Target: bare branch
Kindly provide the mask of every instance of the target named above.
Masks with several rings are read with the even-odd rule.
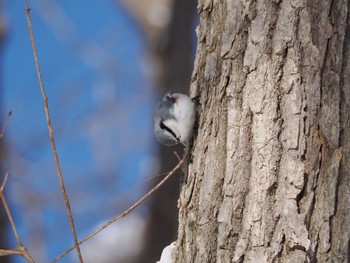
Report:
[[[31,257],[27,250],[24,246],[18,234],[13,218],[9,209],[8,206],[6,199],[3,193],[3,190],[7,180],[9,173],[6,173],[4,180],[1,186],[0,193],[0,198],[2,202],[7,216],[9,220],[16,239],[19,246],[17,249],[11,250],[0,250],[0,256],[2,256],[14,254],[20,255],[27,259],[28,262],[33,263],[34,263],[34,261]]]
[[[69,199],[66,191],[64,182],[60,166],[59,161],[58,155],[56,150],[55,141],[52,128],[49,110],[48,101],[45,90],[42,78],[37,52],[34,36],[33,32],[31,19],[30,14],[30,9],[28,4],[28,0],[24,0],[25,4],[25,9],[29,30],[33,51],[39,83],[41,91],[43,97],[44,105],[46,116],[47,123],[50,139],[55,161],[62,193],[65,202],[70,224],[73,237],[79,260],[82,263],[83,261],[74,224],[73,217],[71,211]]]
[[[6,172],[4,180],[0,188],[1,193],[2,192],[6,184],[7,180],[9,176],[9,172]]]
[[[8,250],[0,249],[0,256],[18,255],[22,255],[21,251],[17,248],[15,249]]]
[[[182,158],[177,165],[170,172],[155,186],[141,198],[135,203],[122,213],[109,221],[104,225],[94,232],[85,238],[80,241],[79,244],[80,245],[82,244],[96,235],[113,223],[118,220],[122,218],[128,214],[132,211],[149,197],[156,191],[183,165],[184,160]],[[55,259],[55,260],[51,262],[54,263],[58,261],[75,248],[75,246],[74,246],[67,250]]]
[[[6,199],[3,193],[3,186],[5,185],[5,181],[7,178],[6,176],[5,179],[2,185],[2,188],[0,192],[0,198],[4,206],[5,210],[6,213],[11,225],[13,231],[17,241],[20,246],[22,245],[22,243],[19,237],[16,227],[14,223],[13,218],[8,207]]]
[[[0,140],[2,138],[5,132],[5,130],[7,126],[9,119],[12,113],[12,110],[9,112],[4,125],[2,130],[0,134]]]
[[[24,246],[19,246],[18,248],[9,250],[0,249],[0,258],[1,256],[18,255],[24,257],[27,261],[27,262],[31,263],[35,263],[35,262],[30,255],[27,250]]]
[[[135,188],[145,184],[146,183],[159,177],[167,176],[166,175],[170,172],[167,172],[159,174],[152,176],[151,176],[145,179],[138,183],[134,186]]]
[[[173,152],[176,157],[177,157],[178,161],[182,160],[181,159],[179,155],[175,150],[174,152]]]

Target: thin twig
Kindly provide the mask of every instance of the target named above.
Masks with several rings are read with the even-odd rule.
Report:
[[[3,189],[1,189],[0,194],[0,198],[4,206],[5,210],[6,213],[11,225],[13,231],[18,244],[19,244],[21,247],[22,243],[20,239],[15,225],[14,222],[13,218],[8,207],[6,199],[3,193]],[[4,185],[4,184],[5,183],[1,184]],[[5,178],[6,180],[6,177]]]
[[[149,178],[146,178],[140,182],[138,183],[134,186],[132,187],[138,187],[150,181],[159,177],[161,177],[166,175],[170,172],[166,172],[161,174],[160,174],[148,177]],[[181,159],[179,155],[176,151],[173,151],[174,154],[178,160],[179,163]]]
[[[4,125],[2,130],[0,134],[0,139],[4,136],[5,130],[7,126],[9,119],[12,113],[12,110],[9,112]]]
[[[7,180],[9,176],[9,172],[6,172],[5,177],[2,184],[0,188],[1,193],[2,192],[6,184]]]
[[[39,63],[36,46],[33,32],[31,19],[30,14],[30,9],[28,4],[28,0],[24,0],[25,4],[25,8],[27,19],[33,51],[36,67],[38,77],[41,91],[43,98],[45,110],[48,129],[52,148],[56,165],[56,171],[57,169],[60,184],[67,211],[73,237],[79,260],[82,263],[83,261],[80,249],[76,232],[75,228],[69,200],[68,195],[66,190],[59,162],[58,154],[57,153],[55,143],[51,121],[49,112],[48,99],[46,95]]]
[[[3,193],[7,180],[9,176],[9,172],[6,172],[5,177],[1,185],[0,190],[0,198],[3,204],[6,213],[13,231],[19,247],[15,249],[8,250],[0,249],[0,256],[17,255],[19,255],[23,257],[30,263],[34,263],[34,261],[27,250],[24,246],[19,236],[12,216],[10,211],[5,197]],[[4,125],[1,131],[0,135],[0,139],[4,136],[7,125],[12,114],[12,110],[9,112]]]
[[[149,197],[156,191],[183,165],[184,160],[183,159],[179,161],[179,162],[173,169],[172,171],[168,172],[167,176],[162,179],[161,181],[142,197],[135,203],[122,213],[109,221],[104,225],[94,232],[79,242],[80,246],[82,244],[96,235],[113,223],[121,218],[122,218],[132,211]],[[55,260],[51,262],[54,263],[58,261],[75,248],[75,246],[74,246],[67,250],[55,259]]]
[[[173,152],[176,157],[177,157],[178,161],[182,160],[181,159],[179,155],[175,150],[174,152]]]
[[[140,182],[138,183],[134,186],[132,187],[135,188],[145,184],[146,183],[159,177],[167,176],[166,175],[170,172],[164,172],[166,173],[159,174],[146,178]]]
[[[0,256],[16,255],[22,255],[20,250],[17,247],[16,249],[12,249],[8,250],[0,249]]]
[[[11,227],[16,239],[19,246],[17,249],[13,250],[0,250],[0,256],[5,255],[7,253],[20,255],[27,259],[28,262],[33,263],[34,263],[34,261],[23,244],[18,234],[17,229],[10,211],[5,197],[3,193],[3,190],[7,179],[9,175],[9,173],[7,173],[1,187],[0,192],[0,198],[2,202],[7,216],[10,222]]]

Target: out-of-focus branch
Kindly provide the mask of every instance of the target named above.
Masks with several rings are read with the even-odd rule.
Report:
[[[18,255],[22,256],[22,253],[18,250],[20,249],[15,248],[17,249],[6,250],[2,249],[0,249],[0,256],[5,256],[14,255]]]
[[[11,249],[7,250],[3,249],[0,249],[0,256],[19,255],[23,257],[30,263],[34,263],[34,261],[26,248],[23,244],[20,238],[15,224],[11,213],[9,208],[4,194],[3,193],[5,187],[9,176],[9,172],[7,172],[0,187],[0,199],[2,203],[5,210],[6,215],[10,223],[11,227],[16,239],[18,246],[16,249]],[[12,111],[10,111],[6,119],[0,134],[0,140],[4,136]]]
[[[7,181],[7,179],[9,175],[9,173],[6,173],[5,178],[1,186],[0,191],[0,198],[3,204],[7,215],[11,225],[13,231],[17,241],[19,245],[19,246],[23,246],[23,245],[20,238],[19,237],[15,224],[13,220],[13,218],[8,207],[6,199],[4,195],[3,194],[3,190]]]
[[[5,131],[10,117],[12,113],[12,111],[9,112],[4,125],[2,130],[0,134],[0,140],[4,135]]]
[[[14,234],[18,244],[18,248],[10,250],[5,250],[1,249],[0,252],[0,256],[4,256],[16,254],[16,255],[20,255],[26,259],[30,263],[34,263],[34,261],[27,250],[24,246],[18,234],[17,229],[10,211],[5,197],[3,193],[4,188],[6,184],[9,173],[6,173],[5,178],[2,184],[1,183],[0,194],[0,198],[2,202],[5,209],[6,214],[10,222],[12,230]]]
[[[66,190],[60,166],[53,133],[50,116],[48,102],[48,98],[47,98],[42,78],[42,76],[38,59],[37,51],[33,32],[31,19],[30,14],[30,10],[28,0],[24,0],[25,4],[25,8],[29,30],[33,51],[36,66],[39,82],[40,87],[43,98],[46,117],[49,134],[52,148],[56,165],[56,171],[57,169],[60,184],[67,211],[72,233],[79,260],[82,263],[83,261],[77,236],[75,228],[74,221],[71,210],[69,198]]]
[[[6,247],[8,244],[8,239],[6,239],[5,234],[8,227],[8,224],[6,215],[5,211],[1,208],[0,209],[0,247]],[[1,174],[3,170],[4,163],[3,163],[5,158],[3,158],[6,154],[6,148],[5,144],[2,140],[9,119],[11,114],[11,112],[10,112],[1,131],[0,136],[0,168]],[[7,28],[5,21],[4,22],[2,11],[0,14],[0,52],[1,54],[3,50],[3,46],[6,34]],[[1,263],[5,263],[9,262],[9,258],[2,258]],[[0,9],[3,10],[4,6],[4,0],[0,5]],[[3,111],[4,110],[1,105],[0,107],[1,115]],[[0,98],[1,96],[2,87],[0,87]],[[1,75],[3,73],[1,72],[0,72]],[[1,179],[3,177],[1,176],[0,176]]]

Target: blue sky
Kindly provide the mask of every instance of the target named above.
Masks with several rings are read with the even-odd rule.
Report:
[[[146,52],[144,40],[137,25],[115,1],[54,1],[38,0],[30,2],[33,26],[44,83],[48,97],[53,128],[63,174],[70,199],[79,237],[85,237],[95,225],[114,216],[127,207],[144,192],[146,184],[139,186],[140,181],[156,172],[155,152],[156,143],[152,132],[151,113],[157,93],[152,82],[153,69]],[[25,244],[38,262],[51,261],[73,243],[64,206],[49,140],[42,98],[37,78],[23,1],[13,0],[5,2],[6,39],[2,55],[2,82],[1,107],[3,118],[11,109],[13,113],[7,128],[5,138],[7,144],[8,156],[4,163],[5,168],[11,174],[6,191],[21,236]],[[67,256],[62,262],[71,262],[72,257]],[[15,262],[26,262],[14,256]],[[11,231],[8,236],[14,241]]]

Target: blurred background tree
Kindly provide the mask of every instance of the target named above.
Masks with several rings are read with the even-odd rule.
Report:
[[[4,207],[0,204],[0,248],[9,248],[9,247],[6,241],[6,230],[8,225],[7,220],[5,213]],[[2,58],[3,50],[3,44],[5,36],[5,24],[3,18],[3,4],[0,4],[0,53]],[[5,146],[3,139],[0,139],[0,160],[4,159],[6,153]],[[4,111],[5,110],[1,107],[2,103],[2,95],[1,97],[2,89],[2,83],[0,83],[0,116],[5,116]],[[6,173],[2,166],[0,161],[0,182],[2,182],[4,178],[5,173]],[[1,123],[0,126],[0,134],[4,123],[5,118],[0,118]],[[0,258],[0,262],[5,263],[9,262],[7,257],[4,258]],[[2,62],[0,65],[0,69],[4,68],[3,67]],[[2,70],[0,70],[0,77],[2,74]]]
[[[139,0],[123,0],[123,2],[135,17],[145,32],[147,41],[147,46],[156,69],[156,81],[157,85],[160,89],[160,94],[164,94],[169,91],[173,91],[188,94],[193,65],[195,47],[194,28],[197,17],[196,9],[197,1],[193,0],[150,0],[142,1],[142,5]],[[146,227],[144,242],[144,246],[141,253],[136,262],[155,262],[159,258],[163,248],[176,239],[178,220],[177,200],[179,196],[179,184],[182,172],[178,171],[176,175],[155,194],[152,200],[150,211],[150,217]],[[173,147],[167,147],[159,145],[160,172],[170,171],[177,163],[177,159],[173,152],[174,150],[181,154],[183,146]]]

